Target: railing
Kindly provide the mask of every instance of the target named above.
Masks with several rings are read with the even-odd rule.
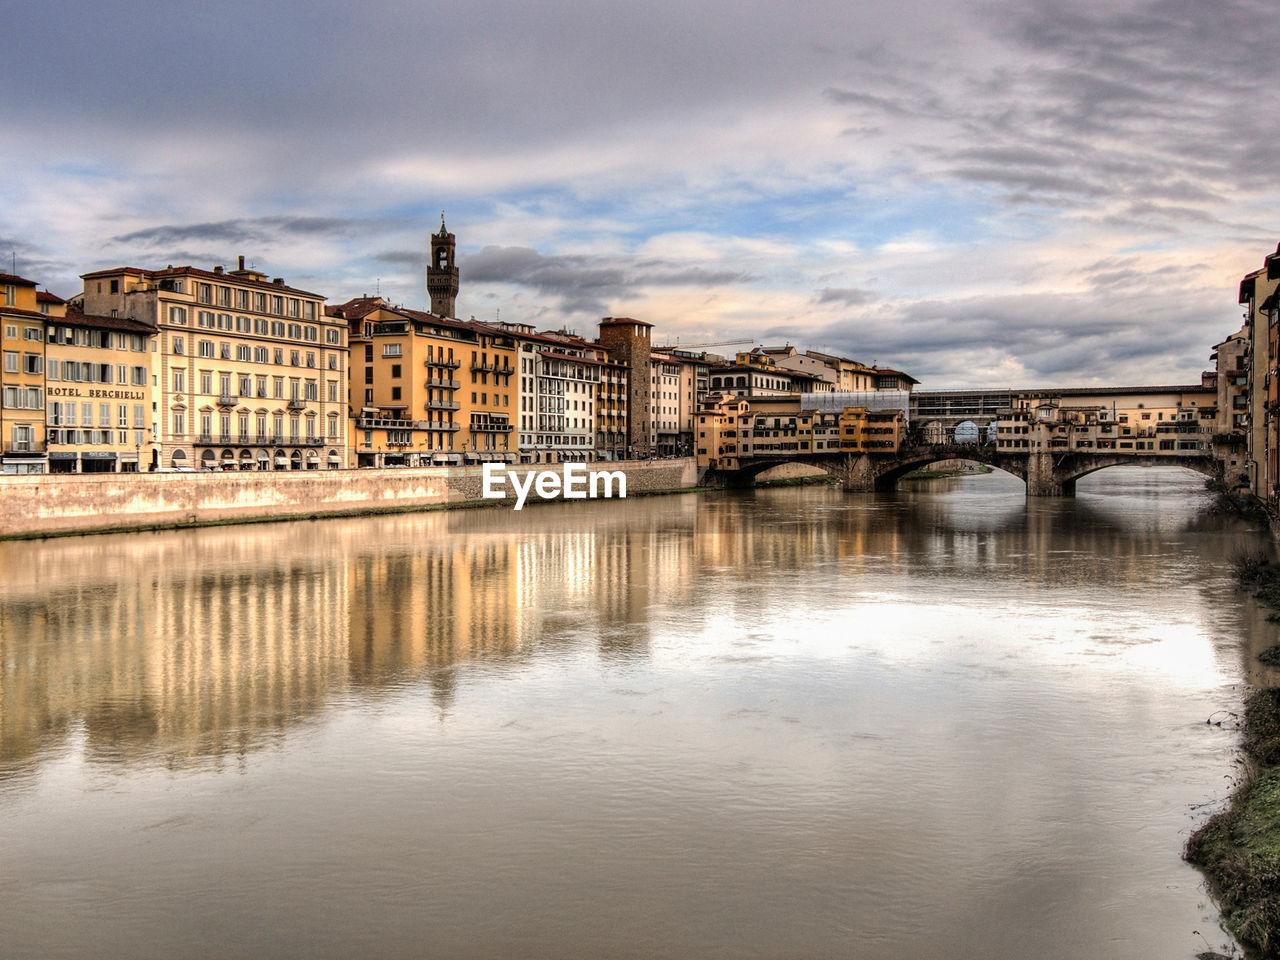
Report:
[[[456,410],[460,409],[461,404],[455,401],[449,400],[428,399],[425,406],[430,409],[452,410]]]
[[[460,389],[461,385],[460,381],[452,379],[433,377],[429,377],[425,382],[425,387],[435,387],[449,389]]]
[[[223,393],[218,396],[217,404],[221,406],[233,406],[237,404],[240,398],[235,394]]]
[[[428,359],[424,361],[424,367],[440,367],[452,369],[457,369],[461,367],[461,362],[452,358],[446,359]]]
[[[469,426],[472,432],[506,433],[514,429],[513,425],[509,423],[494,423],[473,423]]]
[[[287,403],[287,410],[301,410],[305,409],[307,401],[303,398],[290,398]]]

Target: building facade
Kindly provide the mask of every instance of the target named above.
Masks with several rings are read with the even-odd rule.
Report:
[[[137,472],[152,462],[157,430],[155,391],[151,378],[152,350],[157,331],[145,324],[128,318],[88,315],[72,307],[61,316],[48,318],[46,332],[47,441],[50,472]]]
[[[157,436],[152,448],[151,469],[293,470],[342,468],[347,465],[347,330],[345,322],[325,315],[323,296],[291,287],[246,267],[241,256],[238,269],[179,267],[152,270],[123,267],[83,274],[84,291],[72,300],[84,314],[136,320],[157,332],[150,373],[155,391]]]
[[[0,352],[3,356],[3,366],[0,370],[0,472],[8,474],[45,473],[48,468],[45,422],[45,321],[52,308],[48,302],[41,302],[34,282],[15,275],[0,274]]]

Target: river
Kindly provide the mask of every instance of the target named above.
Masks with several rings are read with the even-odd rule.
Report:
[[[1231,557],[1263,545],[1259,534],[1210,512],[1200,478],[1175,468],[1109,469],[1081,482],[1076,499],[1025,501],[1021,482],[1002,474],[929,481],[890,494],[846,495],[832,488],[794,488],[215,528],[0,544],[0,954],[17,957],[880,958],[1179,958],[1228,943],[1198,873],[1180,861],[1181,844],[1233,785],[1242,682],[1277,682],[1254,658],[1278,633],[1231,581]]]

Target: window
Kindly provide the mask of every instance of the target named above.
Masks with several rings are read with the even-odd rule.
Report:
[[[40,342],[44,340],[44,334],[42,329],[31,327],[24,328],[24,340]]]
[[[231,291],[229,287],[221,286],[218,289],[218,304],[222,306],[231,306]]]
[[[399,364],[392,364],[391,367],[391,378],[400,378],[401,376],[402,366]]]
[[[365,362],[372,362],[374,358],[374,349],[372,344],[367,344],[365,347]]]
[[[6,351],[4,354],[4,369],[5,373],[17,374],[19,367],[19,356],[17,352],[10,352]]]
[[[174,412],[172,415],[173,432],[176,437],[182,437],[185,433],[185,414],[182,412]]]
[[[281,296],[271,296],[271,313],[278,315],[283,315],[284,311],[284,298]]]
[[[265,293],[254,293],[254,310],[261,313],[266,313],[266,297]]]
[[[200,393],[207,395],[212,393],[212,380],[210,371],[202,371],[200,374]]]
[[[199,356],[203,358],[213,358],[215,354],[213,341],[203,340],[198,341]]]
[[[23,359],[23,372],[27,374],[39,374],[43,373],[43,357],[38,354],[24,354]]]
[[[398,357],[402,356],[402,345],[398,343],[392,344],[384,344],[382,356],[385,357]]]
[[[172,340],[172,352],[176,355],[184,355],[184,341],[182,337],[174,337]]]
[[[4,300],[6,306],[14,306],[16,301],[16,288],[11,285],[6,285],[4,288],[5,299]]]
[[[184,307],[174,306],[169,307],[169,323],[177,325],[187,325],[187,312]]]
[[[303,318],[309,320],[314,320],[316,316],[316,302],[308,301],[303,302]]]
[[[14,425],[12,433],[12,447],[15,452],[32,452],[33,448],[33,428],[28,425]]]
[[[245,310],[249,310],[249,292],[246,290],[237,290],[236,295],[236,305],[238,309]]]
[[[308,351],[306,355],[306,366],[309,368],[316,368],[316,354],[312,351]]]
[[[399,401],[401,398],[402,387],[396,386],[391,388],[392,400],[395,401]]]
[[[290,364],[295,367],[300,365],[300,355],[298,350],[290,350]]]
[[[341,334],[339,330],[335,329],[327,329],[325,335],[326,343],[340,345],[341,341]]]
[[[185,392],[185,371],[181,369],[172,370],[173,393],[181,393]]]
[[[205,283],[196,283],[196,294],[198,302],[205,304],[212,304],[213,301],[211,284]]]
[[[17,339],[17,330],[16,325],[6,325],[4,328],[4,339]]]
[[[227,342],[222,342],[220,345],[220,357],[227,360],[231,359],[231,345]]]
[[[327,358],[328,362],[328,369],[333,370],[338,370],[337,358],[338,359],[336,354],[330,353]]]
[[[300,316],[300,300],[293,298],[289,298],[288,303],[288,315],[291,317],[296,317]]]

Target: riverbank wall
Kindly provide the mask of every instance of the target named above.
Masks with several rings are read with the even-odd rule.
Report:
[[[88,474],[6,476],[0,479],[0,540],[159,528],[389,512],[476,505],[514,506],[514,495],[504,500],[484,499],[481,465],[457,467],[401,468],[295,472]],[[697,486],[696,460],[683,459],[589,463],[584,466],[590,471],[622,471],[627,477],[627,496],[672,492]],[[560,471],[561,465],[503,465],[522,479],[529,472]],[[525,507],[542,502],[532,492]],[[510,494],[510,482],[502,487]]]

